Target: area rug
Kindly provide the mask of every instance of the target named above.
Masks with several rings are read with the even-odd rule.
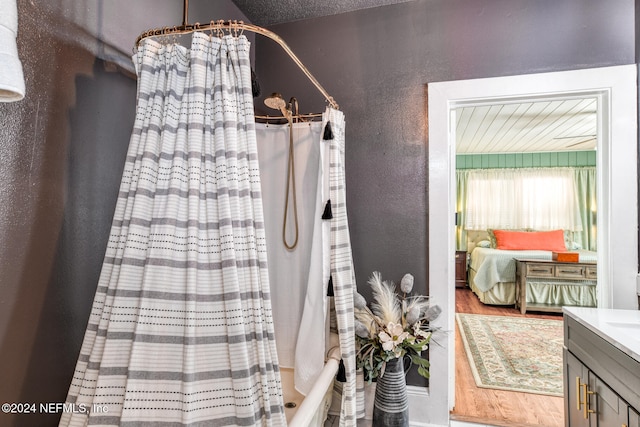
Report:
[[[563,338],[563,323],[559,320],[553,320],[486,315],[465,314],[457,313],[456,317],[466,352],[476,383],[478,387],[559,396],[563,396],[563,360],[562,356]]]

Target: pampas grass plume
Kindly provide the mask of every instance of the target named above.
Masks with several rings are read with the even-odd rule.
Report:
[[[368,282],[371,286],[373,295],[375,301],[372,305],[373,312],[381,319],[384,324],[392,323],[400,323],[401,319],[401,312],[400,305],[395,293],[395,285],[390,282],[382,282],[380,272],[374,272]]]

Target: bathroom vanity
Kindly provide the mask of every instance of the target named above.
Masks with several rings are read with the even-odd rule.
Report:
[[[565,425],[570,427],[581,426],[603,426],[640,427],[640,311],[573,307],[564,307],[564,365]]]

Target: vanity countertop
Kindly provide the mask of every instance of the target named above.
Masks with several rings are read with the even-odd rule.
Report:
[[[640,310],[605,309],[580,307],[563,307],[564,315],[571,317],[595,333],[599,336],[640,363]]]

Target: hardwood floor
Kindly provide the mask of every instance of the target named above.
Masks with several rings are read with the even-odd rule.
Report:
[[[499,426],[531,426],[560,427],[564,426],[564,403],[562,397],[547,396],[529,393],[503,391],[476,387],[469,363],[464,349],[459,331],[456,325],[455,347],[456,369],[455,407],[452,413],[452,419],[460,421],[474,422]],[[561,320],[563,315],[552,313],[547,314],[527,313],[523,315],[512,306],[490,306],[482,304],[469,288],[458,288],[456,292],[456,312],[521,317],[529,317],[555,319]]]

